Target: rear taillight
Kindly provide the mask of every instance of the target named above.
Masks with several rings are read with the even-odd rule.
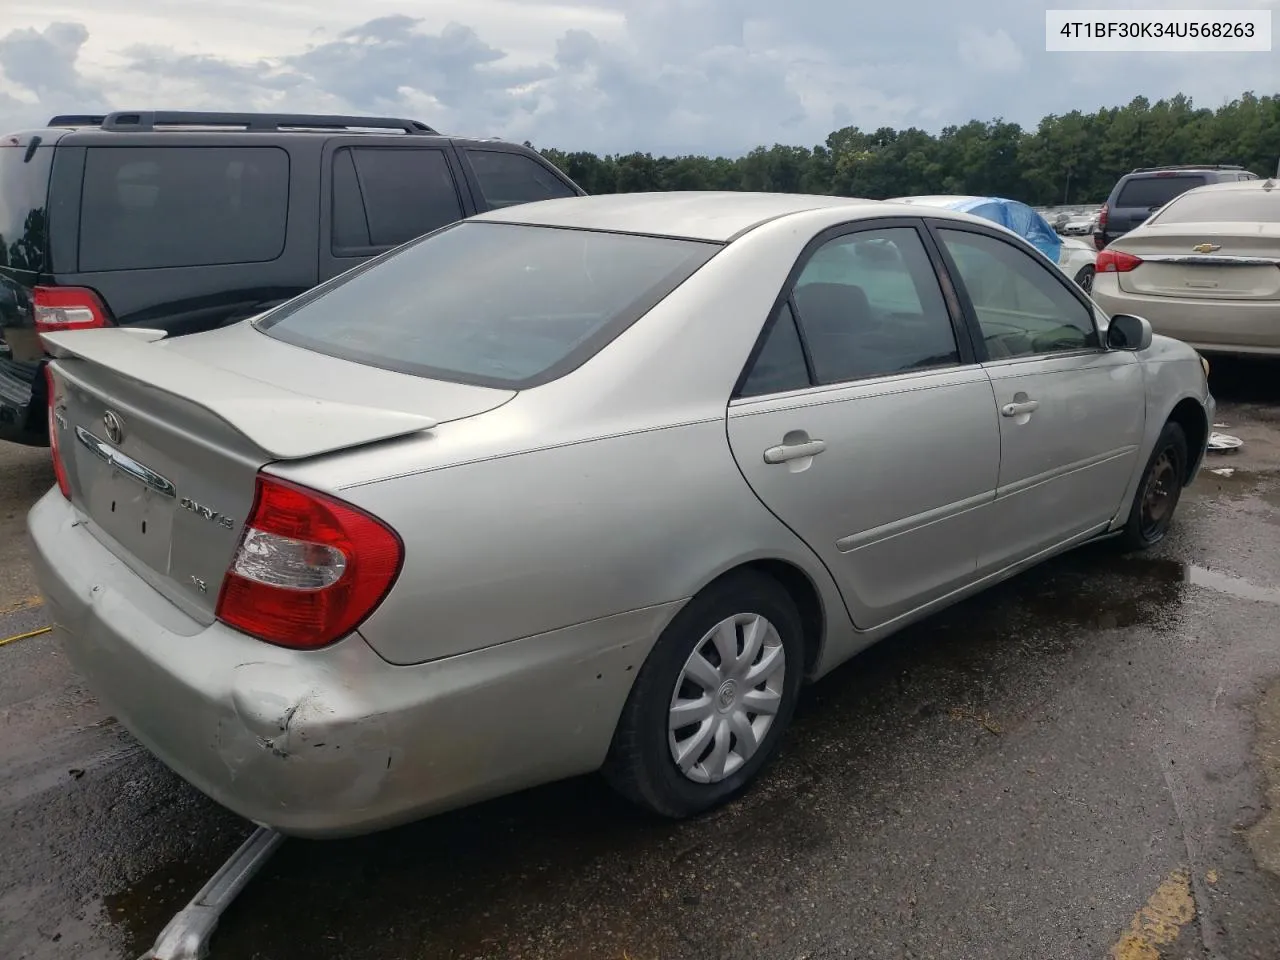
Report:
[[[36,286],[33,291],[34,324],[38,333],[54,333],[69,330],[100,328],[108,325],[106,311],[100,299],[94,291],[78,287],[48,287]]]
[[[311,649],[327,645],[348,634],[373,612],[394,584],[404,558],[401,539],[379,520],[352,505],[280,479],[260,474],[257,479],[255,502],[219,596],[215,616],[224,623],[260,639],[290,648]]]
[[[1097,273],[1121,273],[1131,271],[1143,263],[1141,258],[1128,253],[1111,249],[1103,249],[1096,258],[1095,269]]]
[[[1108,219],[1108,212],[1105,205],[1098,211],[1094,235],[1094,240],[1096,249],[1101,250],[1106,246],[1105,235]]]
[[[50,364],[45,364],[44,373],[48,398],[48,432],[52,459],[57,485],[65,498],[72,499],[69,481],[59,444],[60,425],[59,421],[57,385]]]

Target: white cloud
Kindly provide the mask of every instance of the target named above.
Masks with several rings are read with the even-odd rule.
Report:
[[[1088,60],[1044,52],[1043,8],[1018,0],[957,4],[952,0],[899,0],[892,4],[852,4],[842,0],[669,0],[364,0],[356,7],[338,0],[9,0],[0,38],[0,131],[43,122],[53,113],[109,108],[267,109],[409,115],[442,129],[595,151],[740,152],[759,144],[820,142],[837,126],[939,126],[999,116],[1030,125],[1045,115],[1185,92],[1202,105],[1214,106],[1247,90],[1277,92],[1274,54],[1179,57],[1175,55],[1084,55]],[[1131,7],[1193,5],[1185,0],[1130,0]],[[1278,9],[1280,0],[1235,0],[1236,5]],[[1096,0],[1058,0],[1065,6],[1096,7]]]

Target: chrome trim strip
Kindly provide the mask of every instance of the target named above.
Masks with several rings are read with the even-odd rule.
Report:
[[[1139,256],[1145,262],[1191,265],[1226,266],[1280,266],[1280,258],[1264,257],[1229,256],[1203,255],[1154,254]]]
[[[75,432],[78,440],[94,455],[112,467],[121,471],[141,483],[149,489],[169,498],[176,497],[176,489],[172,483],[164,477],[103,441],[81,426],[75,426]]]

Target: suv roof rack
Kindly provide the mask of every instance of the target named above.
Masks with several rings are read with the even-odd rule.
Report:
[[[93,126],[101,126],[105,119],[105,115],[57,115],[48,121],[46,127],[70,127]]]
[[[1243,166],[1227,164],[1183,164],[1181,165],[1171,165],[1137,168],[1130,172],[1134,173],[1187,170],[1243,170]]]
[[[439,135],[438,131],[419,121],[399,118],[327,115],[220,112],[177,111],[117,111],[102,115],[75,115],[55,116],[48,126],[97,126],[105,131],[120,132],[152,131],[167,127],[190,127],[221,128],[252,132],[300,130],[336,131],[353,130],[399,130],[406,134],[425,135]]]

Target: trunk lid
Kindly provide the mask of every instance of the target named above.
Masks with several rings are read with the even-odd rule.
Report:
[[[269,462],[314,457],[429,429],[437,423],[487,412],[512,398],[514,392],[423,379],[329,358],[272,339],[245,324],[167,341],[157,332],[124,327],[46,335],[58,384],[54,423],[74,502],[90,531],[127,565],[188,615],[204,623],[212,622],[221,584],[253,504],[256,473]]]
[[[1280,300],[1280,223],[1222,223],[1148,225],[1116,244],[1116,249],[1140,257],[1144,262],[1132,271],[1117,275],[1121,289],[1129,293],[1190,299],[1225,300]]]

